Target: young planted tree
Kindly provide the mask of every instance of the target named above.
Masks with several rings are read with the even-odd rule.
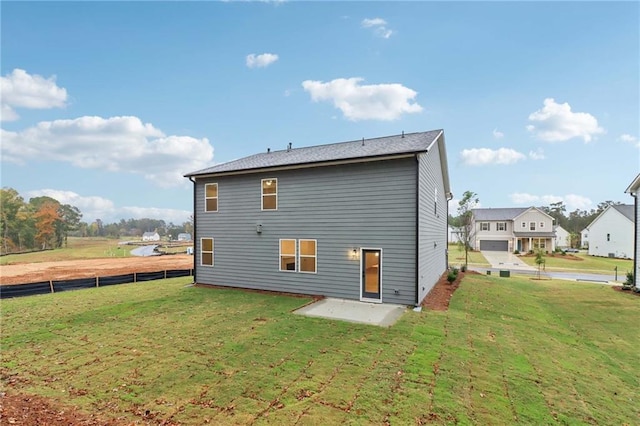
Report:
[[[544,265],[546,263],[544,250],[541,249],[537,249],[536,252],[535,262],[538,266],[538,271],[537,278],[540,279],[541,275],[541,269]]]
[[[465,254],[465,261],[464,268],[467,269],[468,263],[468,253],[471,248],[472,237],[473,239],[475,235],[473,227],[473,216],[472,209],[476,207],[479,202],[477,194],[471,191],[465,191],[462,198],[458,204],[459,206],[457,210],[458,216],[458,221],[460,244],[463,246]]]

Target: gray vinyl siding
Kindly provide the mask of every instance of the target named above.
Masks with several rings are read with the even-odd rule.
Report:
[[[352,259],[353,248],[382,248],[382,302],[412,305],[416,298],[416,186],[417,166],[415,157],[401,159],[250,174],[201,178],[196,181],[196,226],[197,238],[195,242],[196,282],[205,284],[319,295],[360,300],[360,259]],[[279,239],[317,239],[317,274],[279,271]],[[278,211],[261,211],[261,179],[278,178]],[[200,267],[200,240],[203,236],[215,238],[214,267]],[[218,212],[204,213],[204,184],[218,182]],[[262,224],[262,234],[256,232],[256,224]]]
[[[419,212],[418,235],[418,302],[422,300],[434,286],[447,267],[447,217],[448,213],[446,196],[443,181],[443,173],[440,161],[439,145],[435,143],[429,152],[419,155]],[[438,192],[437,211],[434,207],[434,201],[435,187]]]

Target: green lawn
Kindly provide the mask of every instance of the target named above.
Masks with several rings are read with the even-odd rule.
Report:
[[[4,391],[43,395],[65,405],[74,405],[105,418],[120,417],[124,423],[166,420],[188,425],[213,424],[402,424],[640,424],[638,356],[640,349],[640,330],[633,322],[640,312],[640,298],[601,285],[466,275],[447,312],[406,312],[397,324],[389,329],[294,315],[290,311],[306,303],[306,299],[238,291],[188,287],[189,277],[22,298],[2,301],[2,337],[1,368]]]
[[[546,269],[551,269],[559,271],[577,271],[593,273],[605,273],[612,274],[616,266],[618,269],[618,275],[623,280],[626,273],[633,270],[633,261],[626,259],[620,259],[590,256],[584,253],[574,253],[573,256],[579,258],[577,260],[571,256],[564,256],[557,253],[552,256],[550,255],[545,256]],[[536,267],[535,260],[535,255],[519,257],[526,263],[532,266]]]
[[[457,244],[452,244],[448,244],[449,260],[449,264],[454,265],[463,265],[465,260],[465,253],[463,248]],[[468,251],[468,264],[474,266],[486,267],[490,267],[490,264],[481,253],[480,251]]]
[[[13,254],[0,257],[0,265],[19,263],[33,263],[53,261],[69,260],[93,258],[118,257],[129,257],[131,250],[137,246],[118,245],[119,240],[115,239],[95,237],[69,237],[67,243],[67,247],[37,252],[20,254]]]

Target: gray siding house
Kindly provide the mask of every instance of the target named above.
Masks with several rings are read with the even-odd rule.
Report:
[[[633,243],[633,252],[634,250],[633,262],[634,284],[637,290],[640,290],[640,282],[639,278],[640,272],[640,264],[639,260],[640,252],[640,203],[638,199],[640,191],[640,174],[638,174],[628,187],[625,192],[629,194],[634,198],[633,211],[634,222]]]
[[[184,175],[194,183],[194,264],[195,283],[202,284],[326,296],[372,302],[414,305],[422,300],[447,268],[447,201],[451,198],[443,130],[424,132],[308,147],[264,152]]]

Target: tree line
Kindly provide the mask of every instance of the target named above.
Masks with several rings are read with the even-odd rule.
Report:
[[[193,233],[193,218],[179,225],[161,220],[148,218],[121,220],[116,223],[104,223],[100,218],[90,223],[82,222],[82,214],[77,207],[67,204],[63,204],[51,197],[43,196],[30,198],[27,202],[14,188],[1,188],[0,193],[0,254],[65,247],[69,236],[85,237],[138,238],[145,232],[158,232],[159,236],[175,239],[179,233]]]

